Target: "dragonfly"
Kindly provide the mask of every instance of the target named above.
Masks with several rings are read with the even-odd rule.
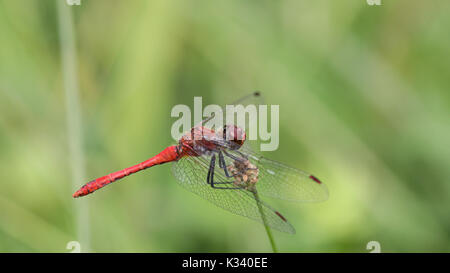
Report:
[[[172,172],[178,182],[181,186],[205,199],[219,207],[235,214],[243,216],[267,225],[276,230],[294,235],[295,229],[285,217],[258,197],[263,196],[290,201],[312,202],[325,201],[328,197],[328,191],[326,185],[315,176],[309,173],[268,158],[257,152],[246,140],[247,136],[245,130],[233,124],[228,124],[216,130],[204,125],[215,115],[211,115],[182,136],[176,145],[169,146],[158,154],[138,164],[90,181],[73,194],[74,198],[85,196],[127,176],[154,166],[172,162]],[[260,92],[254,92],[251,97],[260,97]]]

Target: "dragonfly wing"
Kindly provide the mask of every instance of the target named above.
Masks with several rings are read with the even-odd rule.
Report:
[[[249,145],[244,144],[239,151],[231,151],[229,152],[235,156],[242,156],[242,154],[248,157],[251,163],[257,166],[259,170],[258,182],[256,187],[259,194],[270,197],[280,199],[291,201],[314,202],[324,201],[328,199],[328,191],[326,185],[321,182],[318,178],[308,173],[273,160],[268,159],[261,155],[254,152]]]
[[[226,120],[225,115],[227,106],[232,105],[236,107],[239,105],[243,106],[245,108],[249,106],[254,106],[256,107],[255,111],[257,109],[259,105],[266,104],[264,103],[264,99],[263,97],[259,91],[255,91],[255,92],[250,93],[230,103],[221,106],[221,113],[218,115],[221,115],[220,120],[222,121]],[[197,125],[201,125],[212,129],[212,125],[215,124],[213,118],[215,118],[215,113],[213,112],[203,120],[200,124],[195,124]],[[249,124],[247,119],[245,124]],[[246,116],[246,119],[250,118]],[[214,128],[215,130],[220,128]]]
[[[209,165],[208,158],[200,156],[198,157],[186,157],[181,159],[172,166],[172,170],[174,175],[181,186],[198,195],[219,207],[229,211],[235,214],[247,217],[251,219],[262,223],[261,215],[258,208],[257,201],[254,197],[252,192],[242,189],[216,189],[207,184],[207,176]],[[278,212],[274,210],[262,201],[259,201],[262,206],[264,215],[269,226],[274,229],[284,232],[294,234],[295,230],[291,224]],[[227,179],[220,168],[216,165],[214,177],[214,181],[220,182],[231,181]],[[220,184],[221,187],[236,187],[232,184]]]

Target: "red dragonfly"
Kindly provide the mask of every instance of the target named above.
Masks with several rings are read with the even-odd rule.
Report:
[[[75,198],[87,195],[103,187],[124,177],[153,166],[170,162],[174,162],[172,169],[174,175],[179,183],[187,189],[220,207],[233,213],[261,222],[265,221],[270,227],[283,232],[295,234],[295,230],[283,215],[259,199],[259,195],[291,201],[325,201],[328,197],[327,187],[316,177],[303,171],[266,158],[255,152],[246,141],[246,132],[236,125],[227,125],[216,131],[203,126],[210,117],[182,136],[177,145],[169,146],[152,158],[133,166],[107,175],[94,180],[86,184],[73,194]],[[266,217],[262,219],[261,213]],[[253,96],[259,96],[258,92]]]

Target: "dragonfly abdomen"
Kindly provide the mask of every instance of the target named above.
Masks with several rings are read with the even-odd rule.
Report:
[[[107,175],[96,179],[89,182],[83,186],[77,191],[73,195],[74,198],[83,196],[91,193],[103,187],[124,177],[140,171],[153,166],[169,162],[178,160],[180,156],[177,150],[177,146],[169,146],[157,155],[145,161],[135,165],[113,173]]]

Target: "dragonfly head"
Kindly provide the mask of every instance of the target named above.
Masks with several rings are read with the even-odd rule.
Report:
[[[222,137],[226,140],[231,142],[233,145],[235,149],[239,149],[242,146],[246,139],[246,132],[239,127],[234,125],[226,125],[223,129],[222,133],[223,133]]]

